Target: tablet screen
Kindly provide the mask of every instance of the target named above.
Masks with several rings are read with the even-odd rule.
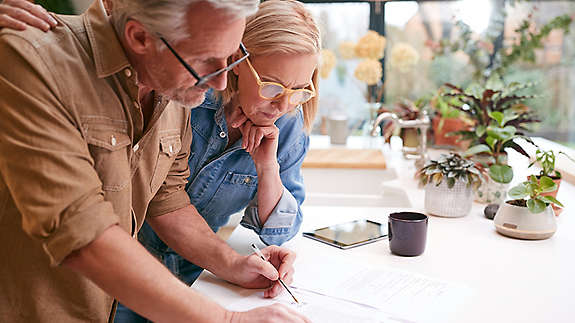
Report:
[[[387,236],[387,227],[382,225],[379,223],[367,220],[358,220],[350,222],[343,223],[315,230],[312,232],[305,232],[303,235],[310,238],[321,241],[340,248],[348,248],[380,240]]]

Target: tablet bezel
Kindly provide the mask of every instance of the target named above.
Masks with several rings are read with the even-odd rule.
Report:
[[[381,232],[381,228],[386,228],[383,224],[373,221],[365,219],[359,219],[357,220],[335,224],[333,225],[317,229],[311,232],[303,232],[303,236],[311,239],[316,240],[335,247],[342,249],[348,249],[363,245],[368,244],[382,240],[388,236],[387,232],[378,237],[372,238],[365,240],[355,242],[351,244],[346,244],[340,241],[335,240],[326,238],[322,236],[317,235],[315,232],[322,230],[327,229],[333,226],[336,226],[348,224],[354,224],[364,221],[373,224],[379,225]]]

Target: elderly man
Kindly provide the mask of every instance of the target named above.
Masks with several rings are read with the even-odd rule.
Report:
[[[191,136],[188,110],[181,106],[198,106],[209,86],[219,90],[225,87],[228,57],[237,50],[244,27],[244,17],[256,9],[257,0],[115,0],[110,20],[105,13],[101,2],[97,0],[84,15],[77,17],[57,17],[58,27],[47,33],[30,29],[24,32],[0,30],[0,201],[0,288],[0,319],[7,322],[95,322],[112,321],[114,312],[113,297],[154,321],[233,322],[307,322],[305,318],[282,306],[265,307],[242,313],[229,312],[197,294],[174,277],[133,238],[145,219],[175,251],[228,281],[246,287],[261,288],[273,285],[271,295],[279,294],[278,276],[292,278],[294,254],[277,246],[262,250],[275,266],[254,256],[239,256],[213,233],[190,203],[184,188],[189,173],[187,166]]]

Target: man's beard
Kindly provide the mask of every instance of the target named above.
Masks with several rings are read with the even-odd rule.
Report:
[[[201,92],[194,88],[189,88],[187,89],[177,89],[174,91],[161,91],[160,94],[169,100],[177,103],[182,105],[187,108],[192,109],[202,104],[205,99],[205,92]]]

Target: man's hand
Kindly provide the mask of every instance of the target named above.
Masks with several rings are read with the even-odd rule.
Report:
[[[280,304],[274,304],[274,305],[258,308],[245,312],[233,312],[229,323],[242,323],[246,322],[253,323],[274,323],[278,322],[295,323],[311,323],[311,321],[292,309]]]
[[[56,26],[57,26],[57,22],[42,6],[34,4],[25,0],[6,0],[0,4],[0,28],[4,27],[17,30],[25,30],[28,25],[42,30],[47,31]]]
[[[294,270],[293,266],[296,256],[294,252],[288,249],[276,246],[269,246],[261,250],[263,254],[269,261],[263,260],[255,254],[239,258],[237,262],[234,264],[234,268],[238,268],[227,279],[231,282],[246,288],[268,288],[264,292],[264,297],[271,298],[280,294],[284,290],[281,284],[278,280],[279,276],[288,286],[293,280]]]
[[[230,122],[231,127],[235,128],[239,128],[242,134],[242,148],[246,150],[251,156],[254,161],[256,168],[262,171],[269,168],[277,169],[277,154],[279,135],[279,129],[273,124],[269,126],[260,126],[256,125],[245,116],[245,115],[239,106],[237,110],[232,114]]]

